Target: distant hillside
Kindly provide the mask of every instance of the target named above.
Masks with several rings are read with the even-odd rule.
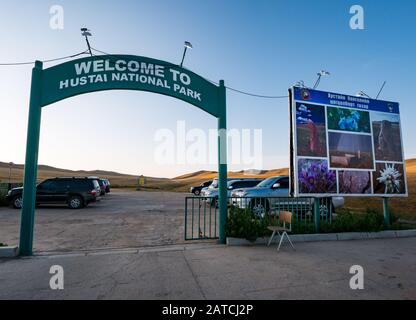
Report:
[[[62,176],[71,177],[94,176],[98,176],[102,178],[108,178],[114,187],[130,187],[137,186],[138,180],[138,176],[136,176],[109,171],[99,170],[94,170],[90,171],[82,170],[75,171],[66,169],[57,168],[45,165],[38,165],[38,181],[41,181],[45,179]],[[23,170],[24,166],[21,164],[14,164],[12,170],[11,181],[15,183],[21,183],[23,179]],[[0,182],[9,182],[9,163],[0,162]],[[169,182],[169,179],[147,177],[146,180],[151,184],[165,182]]]
[[[39,181],[49,178],[59,176],[97,176],[109,179],[114,187],[123,187],[132,188],[137,187],[138,181],[138,176],[117,173],[117,172],[99,170],[87,171],[75,171],[57,168],[40,164],[38,175]],[[187,174],[171,179],[147,177],[144,190],[153,191],[164,191],[187,192],[191,186],[198,185],[204,181],[211,180],[217,177],[217,173],[213,171],[200,171]],[[393,212],[400,214],[401,217],[416,218],[416,159],[411,159],[406,161],[406,168],[408,180],[409,198],[391,199],[390,202]],[[380,198],[357,198],[346,198],[346,206],[354,211],[362,211],[369,207],[376,207],[381,210],[382,203]],[[229,177],[256,177],[265,178],[278,175],[287,175],[289,170],[286,167],[281,169],[267,170],[258,171],[256,175],[254,170],[248,174],[242,171],[229,173]],[[12,172],[12,182],[22,182],[23,170],[23,165],[14,165]],[[9,176],[9,164],[0,162],[0,182],[8,182]]]

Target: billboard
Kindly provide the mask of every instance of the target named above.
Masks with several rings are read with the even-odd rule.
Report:
[[[361,196],[404,197],[408,196],[399,106],[397,102],[390,102],[315,90],[299,87],[294,87],[290,90],[290,124],[291,128],[290,157],[291,196],[303,196],[322,197],[339,195],[344,196]]]

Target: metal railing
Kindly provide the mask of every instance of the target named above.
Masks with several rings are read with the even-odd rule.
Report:
[[[219,239],[219,217],[218,202],[216,198],[188,197],[186,197],[185,204],[185,240],[200,240]]]
[[[319,230],[320,222],[330,223],[332,222],[334,211],[331,198],[324,198],[320,199],[310,198],[276,197],[259,198],[229,197],[228,202],[229,211],[231,207],[252,211],[254,217],[261,219],[267,218],[278,219],[280,212],[285,211],[289,211],[293,213],[293,219],[294,231],[300,233],[305,232],[310,233]],[[186,197],[185,208],[185,240],[207,240],[219,238],[219,220],[218,199],[213,197]]]

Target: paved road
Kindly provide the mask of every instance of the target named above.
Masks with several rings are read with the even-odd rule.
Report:
[[[0,299],[263,299],[416,299],[416,238],[312,243],[300,243],[296,245],[297,252],[290,251],[288,247],[278,254],[276,248],[258,247],[230,247],[214,245],[199,245],[173,246],[155,249],[151,248],[123,251],[99,251],[89,253],[47,256],[15,260],[0,260]],[[351,265],[361,265],[365,271],[365,291],[352,291],[349,286],[350,277],[349,270]],[[64,291],[52,291],[49,287],[49,270],[52,265],[61,265],[64,269]]]
[[[34,242],[34,251],[70,251],[82,249],[139,247],[146,246],[164,245],[184,242],[184,212],[185,194],[162,192],[157,192],[115,191],[103,198],[101,202],[91,205],[84,209],[78,210],[71,210],[64,206],[58,207],[41,207],[36,212],[36,220]],[[0,241],[12,245],[17,245],[19,241],[20,217],[20,211],[9,208],[0,208]]]

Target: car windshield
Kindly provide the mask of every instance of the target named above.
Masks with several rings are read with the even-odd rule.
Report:
[[[218,188],[218,180],[214,180],[210,186],[209,187],[210,189],[214,189]]]
[[[264,180],[257,185],[257,187],[270,187],[274,185],[276,181],[276,177],[271,177],[273,178],[268,178]]]

